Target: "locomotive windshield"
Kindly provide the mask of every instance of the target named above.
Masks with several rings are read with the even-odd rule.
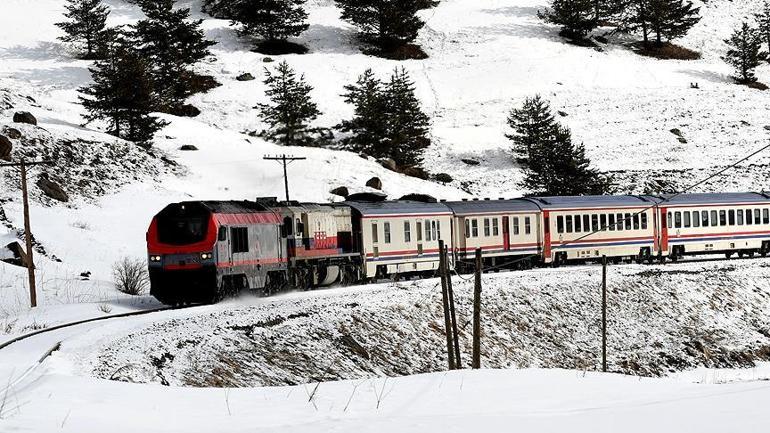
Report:
[[[172,245],[185,245],[199,242],[205,239],[207,234],[209,211],[200,205],[193,203],[184,203],[172,205],[163,210],[158,216],[157,220],[158,224],[158,240],[162,243]]]

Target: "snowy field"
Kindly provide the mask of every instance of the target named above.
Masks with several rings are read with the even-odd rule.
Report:
[[[597,374],[599,269],[586,267],[484,276],[489,320],[485,333],[484,366],[500,370],[443,373],[440,302],[435,280],[289,294],[266,300],[242,297],[219,305],[104,322],[32,340],[0,354],[0,384],[13,381],[59,340],[62,347],[0,397],[0,431],[287,431],[609,431],[763,431],[769,423],[770,369],[766,363],[743,369],[704,369],[748,367],[770,356],[770,291],[767,259],[658,267],[611,267],[610,366],[614,374]],[[111,265],[123,256],[144,257],[146,229],[152,215],[169,202],[190,199],[249,199],[282,194],[281,167],[261,157],[281,152],[309,158],[290,167],[291,198],[310,201],[340,200],[328,191],[343,184],[353,192],[368,191],[365,181],[378,175],[389,197],[428,191],[437,198],[518,197],[521,172],[510,160],[505,121],[508,111],[536,92],[549,99],[599,168],[616,174],[622,190],[638,192],[655,183],[683,186],[768,143],[770,94],[734,85],[722,60],[725,38],[749,13],[755,0],[696,0],[704,19],[679,43],[704,54],[698,61],[660,61],[635,55],[627,46],[631,39],[616,37],[598,50],[567,45],[535,15],[546,0],[443,0],[439,6],[421,13],[427,22],[417,41],[431,57],[420,61],[393,62],[360,54],[352,27],[341,21],[332,0],[309,0],[311,28],[298,39],[311,49],[307,55],[282,56],[315,87],[313,96],[323,113],[316,125],[331,127],[352,113],[339,94],[367,67],[383,78],[400,65],[408,70],[433,127],[425,168],[432,173],[448,172],[455,180],[447,186],[402,176],[349,152],[312,148],[281,148],[246,133],[263,128],[252,107],[263,100],[262,68],[273,66],[237,37],[228,22],[201,15],[199,0],[182,0],[203,22],[208,37],[218,42],[199,71],[213,75],[223,86],[189,100],[203,112],[193,120],[164,116],[169,122],[149,153],[100,132],[97,125],[84,126],[76,88],[89,83],[88,62],[73,59],[69,49],[58,42],[63,0],[1,0],[0,5],[0,131],[11,125],[25,136],[15,143],[15,156],[56,158],[56,166],[44,170],[64,176],[69,203],[55,203],[32,188],[33,231],[36,237],[40,308],[27,309],[26,270],[0,263],[0,342],[21,333],[77,319],[159,307],[153,298],[121,296],[111,284]],[[0,246],[18,238],[23,216],[16,172],[0,168]],[[768,154],[763,154],[701,189],[723,191],[767,190]],[[105,0],[112,10],[110,24],[132,23],[142,17],[137,7],[122,0]],[[459,322],[467,323],[470,303],[467,284],[457,279]],[[11,124],[14,111],[29,110],[38,118],[39,127]],[[210,374],[234,361],[250,367],[232,376]],[[759,79],[770,84],[770,66],[759,68]],[[234,78],[247,71],[259,79],[241,83]],[[462,333],[467,362],[469,325]],[[178,150],[184,144],[196,145],[196,153]],[[467,157],[481,162],[477,167],[461,162]],[[680,129],[686,144],[669,131]]]

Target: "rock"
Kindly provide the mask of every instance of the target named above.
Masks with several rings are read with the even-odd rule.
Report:
[[[236,79],[238,81],[251,81],[255,79],[255,77],[250,73],[244,73],[242,74],[237,76]]]
[[[339,186],[331,190],[330,193],[334,195],[340,196],[346,198],[349,196],[349,191],[347,187],[343,186]]]
[[[404,169],[402,173],[408,176],[417,178],[425,180],[429,180],[429,176],[427,172],[423,169],[419,167],[409,167],[405,169]]]
[[[770,131],[770,125],[766,125],[765,124],[764,129]]]
[[[184,104],[173,111],[172,115],[173,114],[184,117],[195,117],[201,114],[201,111],[196,107],[192,105],[188,104]]]
[[[453,180],[452,176],[446,173],[438,173],[433,176],[434,180],[445,184],[447,183],[451,183]]]
[[[563,117],[567,117],[568,115],[569,114],[563,111],[557,111],[558,114]]]
[[[478,166],[480,163],[479,161],[472,159],[461,159],[462,162],[468,165],[474,166]]]
[[[689,142],[683,137],[679,137],[677,138],[679,142],[683,144],[687,144]]]
[[[198,149],[196,146],[187,144],[186,145],[182,145],[179,149],[179,150],[184,151],[197,151]]]
[[[397,165],[395,161],[391,158],[385,158],[378,160],[378,163],[385,168],[386,168],[392,171],[397,171]]]
[[[609,43],[609,41],[606,37],[599,35],[593,38],[600,43],[605,44]]]
[[[50,180],[45,173],[39,176],[37,183],[37,185],[45,195],[55,200],[63,202],[68,202],[69,198],[68,194],[62,189],[60,185]]]
[[[24,111],[20,112],[16,112],[13,117],[13,122],[18,123],[24,123],[33,125],[37,126],[37,120],[31,113]]]
[[[21,133],[18,129],[9,127],[5,127],[2,132],[9,138],[13,140],[21,139],[22,135]]]
[[[26,263],[27,257],[21,245],[17,242],[11,242],[5,246],[3,250],[0,250],[0,261],[14,265],[24,267],[26,267]]]
[[[366,186],[369,187],[380,190],[382,190],[383,185],[381,179],[378,177],[373,177],[366,182]]]
[[[10,156],[13,148],[12,141],[11,143],[10,139],[3,135],[0,135],[0,160],[4,160],[9,161],[11,160]]]
[[[271,63],[275,61],[270,57],[264,57],[262,61],[265,63]]]
[[[671,133],[679,137],[682,137],[683,135],[681,131],[677,128],[674,128],[670,130]]]
[[[81,279],[84,280],[89,280],[91,276],[91,272],[89,271],[85,271],[80,274]]]

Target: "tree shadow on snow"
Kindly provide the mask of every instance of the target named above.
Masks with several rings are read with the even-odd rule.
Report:
[[[540,8],[536,7],[518,6],[512,6],[508,7],[505,7],[489,9],[484,9],[480,11],[482,12],[494,15],[501,15],[515,17],[530,17],[537,18]]]
[[[732,83],[735,81],[730,77],[723,74],[710,71],[699,70],[689,69],[685,69],[677,71],[694,77],[695,78],[710,82],[723,84],[728,83]]]
[[[63,67],[41,68],[21,71],[13,73],[11,77],[28,82],[37,86],[48,86],[60,89],[69,89],[79,87],[91,82],[91,75],[86,67],[62,66]]]
[[[76,60],[63,44],[51,42],[41,42],[33,47],[20,45],[7,48],[0,48],[0,57],[6,60],[23,60],[44,61],[55,60],[53,61],[70,62]]]

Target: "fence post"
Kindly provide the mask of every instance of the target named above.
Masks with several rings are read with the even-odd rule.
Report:
[[[455,370],[455,358],[453,353],[452,330],[446,278],[446,261],[443,252],[444,248],[444,244],[443,240],[439,240],[439,249],[440,253],[439,258],[439,271],[441,279],[442,293],[443,308],[445,323],[445,329],[447,350],[448,364],[449,370]]]
[[[607,373],[607,347],[606,349],[607,341],[607,289],[606,285],[607,281],[607,258],[606,255],[602,257],[602,371]]]
[[[459,347],[459,335],[456,314],[453,290],[447,247],[444,247],[441,252],[444,258],[443,262],[444,264],[444,276],[446,284],[450,310],[450,317],[452,329],[454,348],[455,362],[455,366],[458,370],[462,368],[460,348]]]
[[[473,343],[472,366],[473,369],[480,369],[480,347],[481,325],[480,317],[481,301],[481,284],[482,262],[481,248],[476,248],[475,265],[475,280],[474,289],[473,312]]]

